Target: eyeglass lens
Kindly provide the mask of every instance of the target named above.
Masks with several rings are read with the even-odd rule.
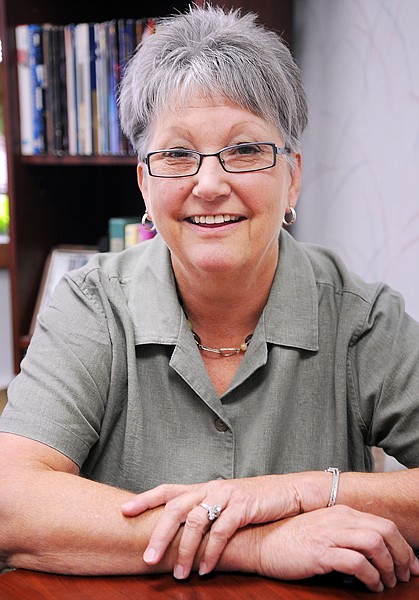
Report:
[[[242,172],[269,168],[275,164],[275,149],[271,144],[265,143],[260,143],[256,144],[242,144],[229,147],[220,151],[217,155],[221,163],[226,170],[230,172]],[[197,173],[202,159],[206,156],[194,151],[175,148],[173,149],[156,152],[149,155],[148,161],[151,174],[157,176],[163,176],[167,177],[192,175]]]

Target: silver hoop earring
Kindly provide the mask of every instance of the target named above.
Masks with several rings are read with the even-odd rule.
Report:
[[[156,231],[156,227],[154,224],[147,211],[143,214],[142,221],[141,220],[142,225],[147,231],[152,232]],[[151,228],[146,222],[148,222],[152,223],[152,224]]]
[[[296,222],[297,215],[295,210],[290,204],[289,209],[289,213],[285,213],[285,214],[282,221],[285,226],[289,226]],[[287,219],[286,220],[286,216],[287,214],[291,214],[291,218]]]

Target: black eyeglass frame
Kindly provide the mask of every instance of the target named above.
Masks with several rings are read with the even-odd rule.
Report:
[[[248,143],[237,144],[225,147],[214,153],[204,153],[197,151],[180,148],[171,148],[158,150],[147,153],[143,161],[147,166],[149,175],[153,177],[164,178],[177,178],[190,177],[195,175],[198,173],[202,163],[203,158],[214,156],[218,158],[220,164],[224,170],[229,173],[242,173],[255,172],[268,169],[274,167],[276,164],[278,154],[290,154],[291,151],[289,147],[279,147],[273,142],[250,142]],[[225,151],[246,146],[252,146],[263,145],[261,144],[270,146],[273,151],[273,164],[268,166],[255,169],[240,170],[238,171],[227,169],[220,155]],[[176,150],[181,150],[185,152],[199,157],[199,161],[197,163],[196,171],[183,175],[156,175],[151,172],[150,161],[150,157],[156,154],[163,152],[175,151]]]

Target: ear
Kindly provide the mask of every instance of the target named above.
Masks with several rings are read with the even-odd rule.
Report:
[[[294,164],[291,168],[290,173],[291,178],[289,187],[288,192],[288,204],[295,208],[298,200],[300,191],[302,176],[302,156],[299,152],[294,154]]]
[[[140,162],[137,166],[137,182],[142,195],[145,202],[146,202],[148,194],[148,174],[146,171],[144,163]]]

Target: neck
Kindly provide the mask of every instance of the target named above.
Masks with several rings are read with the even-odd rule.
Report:
[[[253,333],[268,298],[275,271],[276,266],[263,272],[259,271],[253,273],[234,277],[233,273],[198,273],[190,274],[179,268],[174,268],[179,294],[185,311],[194,331],[198,333],[203,343],[213,347],[239,346],[248,335]]]

